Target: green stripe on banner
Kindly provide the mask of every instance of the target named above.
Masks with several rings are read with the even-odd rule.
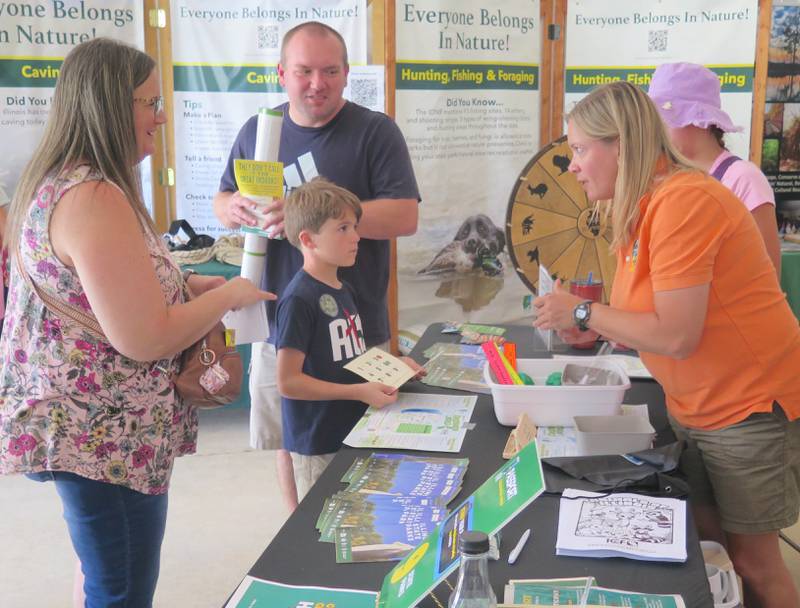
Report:
[[[578,67],[566,69],[565,92],[570,93],[585,93],[602,84],[617,81],[626,81],[645,89],[649,86],[655,67]],[[753,88],[753,66],[733,66],[727,67],[707,66],[720,77],[723,93],[752,92]]]
[[[517,90],[538,90],[538,65],[529,65],[426,63],[396,63],[396,89],[457,90],[487,90],[494,89]]]
[[[22,59],[0,59],[0,87],[17,88],[54,88],[62,63],[62,59],[44,59],[24,58]]]
[[[185,65],[173,65],[174,91],[191,92],[251,92],[256,93],[279,92],[283,90],[279,84],[276,66],[245,66]]]

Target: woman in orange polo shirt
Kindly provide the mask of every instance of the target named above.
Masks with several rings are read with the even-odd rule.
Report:
[[[609,306],[583,301],[557,286],[553,294],[536,299],[537,327],[558,330],[566,341],[584,341],[597,333],[637,349],[644,363],[663,387],[673,429],[688,444],[686,468],[692,489],[692,502],[701,537],[725,541],[737,571],[743,579],[746,606],[800,607],[800,598],[780,554],[778,531],[797,522],[800,494],[800,328],[783,295],[756,223],[743,205],[723,184],[694,168],[672,146],[657,110],[645,93],[624,81],[600,86],[576,105],[568,118],[568,141],[573,154],[570,168],[592,201],[603,201],[611,220],[617,268]]]

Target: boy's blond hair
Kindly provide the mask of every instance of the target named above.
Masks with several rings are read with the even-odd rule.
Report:
[[[362,213],[362,208],[359,199],[351,192],[337,185],[322,177],[317,177],[293,190],[286,199],[284,209],[284,232],[290,243],[296,247],[300,248],[299,236],[303,229],[318,234],[326,220],[342,218],[348,208],[356,215],[356,221],[360,220]]]

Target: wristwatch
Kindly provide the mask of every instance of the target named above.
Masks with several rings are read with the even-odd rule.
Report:
[[[573,320],[580,331],[585,331],[589,330],[588,323],[591,317],[591,306],[594,302],[591,300],[586,300],[576,305],[573,311]]]
[[[182,271],[183,282],[187,283],[190,276],[198,273],[194,270],[192,269],[186,269]]]

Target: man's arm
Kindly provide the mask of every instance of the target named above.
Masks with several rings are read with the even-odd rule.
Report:
[[[362,202],[363,213],[358,226],[358,232],[361,237],[372,239],[388,239],[396,237],[413,235],[417,231],[418,217],[418,203],[416,199],[410,198],[408,199],[379,199]]]
[[[230,229],[238,229],[243,225],[254,226],[257,224],[255,217],[248,211],[256,208],[255,202],[239,194],[240,192],[220,191],[213,197],[213,211],[218,220],[226,227]]]

